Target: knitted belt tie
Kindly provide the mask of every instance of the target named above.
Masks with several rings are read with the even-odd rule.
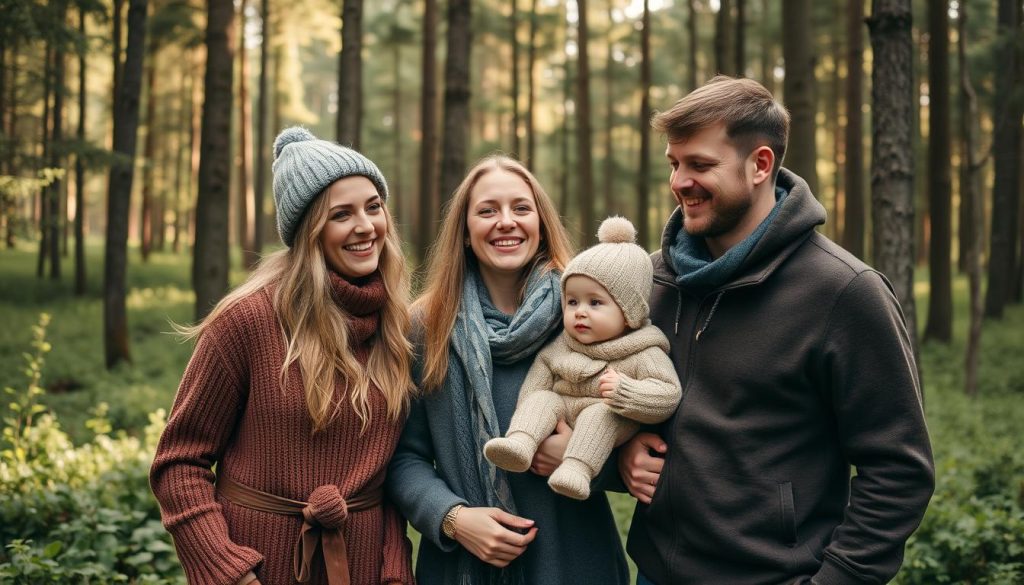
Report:
[[[335,485],[318,486],[309,496],[309,503],[281,497],[236,482],[225,476],[218,477],[216,487],[219,495],[237,505],[262,512],[302,517],[304,521],[294,549],[293,562],[294,575],[297,582],[306,583],[311,579],[312,562],[318,547],[322,547],[325,567],[329,585],[351,585],[346,544],[341,529],[345,524],[349,513],[371,509],[382,503],[385,473],[381,472],[373,478],[362,492],[344,500]]]

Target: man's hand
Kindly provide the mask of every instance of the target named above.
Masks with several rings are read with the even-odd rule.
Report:
[[[667,451],[667,445],[658,435],[651,433],[639,433],[620,449],[618,461],[620,474],[629,492],[641,503],[650,504],[654,495],[656,485],[660,477],[664,463],[664,458],[651,456],[650,449],[662,455]]]
[[[456,526],[455,537],[458,542],[471,553],[482,561],[500,568],[504,567],[524,552],[528,544],[536,538],[537,530],[532,520],[515,516],[497,508],[474,508],[464,507],[459,511],[455,521]],[[513,530],[524,530],[522,534]]]

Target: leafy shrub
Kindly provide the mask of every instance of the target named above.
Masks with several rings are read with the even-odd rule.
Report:
[[[152,414],[142,440],[122,433],[112,434],[105,403],[98,406],[88,424],[95,434],[91,442],[75,447],[52,415],[45,413],[37,402],[43,391],[37,386],[47,350],[45,332],[48,319],[45,315],[35,329],[34,354],[26,354],[29,382],[25,390],[4,389],[11,397],[0,446],[0,583],[180,583],[182,576],[170,538],[160,523],[159,509],[148,487],[148,469],[165,419],[162,410]]]

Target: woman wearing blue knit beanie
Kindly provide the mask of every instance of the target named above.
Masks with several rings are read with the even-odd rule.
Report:
[[[404,519],[382,494],[385,471],[405,420],[411,388],[407,273],[395,224],[386,208],[387,185],[377,166],[358,152],[317,138],[303,128],[288,128],[275,139],[273,172],[278,232],[287,247],[264,258],[246,282],[228,294],[199,325],[181,330],[198,343],[183,377],[151,470],[151,483],[189,584],[283,585],[293,583],[375,585],[414,582]]]
[[[423,395],[415,400],[388,474],[387,491],[421,536],[416,572],[419,585],[492,585],[503,584],[558,585],[626,585],[628,568],[607,498],[599,488],[584,502],[563,497],[548,489],[547,478],[561,459],[570,432],[564,422],[539,448],[530,473],[508,474],[484,458],[483,445],[507,430],[524,378],[542,346],[562,329],[560,274],[573,253],[555,206],[535,177],[521,163],[504,156],[490,156],[474,166],[454,193],[429,259],[424,292],[413,307],[414,372]]]

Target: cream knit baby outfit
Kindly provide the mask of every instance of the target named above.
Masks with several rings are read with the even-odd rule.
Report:
[[[612,340],[587,345],[577,342],[564,332],[539,353],[525,379],[505,438],[492,439],[485,446],[485,456],[497,466],[510,471],[527,471],[539,443],[551,434],[560,418],[574,428],[561,465],[551,476],[549,483],[554,491],[578,499],[589,498],[591,480],[603,466],[613,447],[631,437],[641,425],[663,422],[672,415],[681,398],[680,382],[667,352],[670,346],[663,332],[648,322],[643,327]],[[613,393],[611,405],[603,404],[597,381],[609,366],[620,375],[620,383]]]

